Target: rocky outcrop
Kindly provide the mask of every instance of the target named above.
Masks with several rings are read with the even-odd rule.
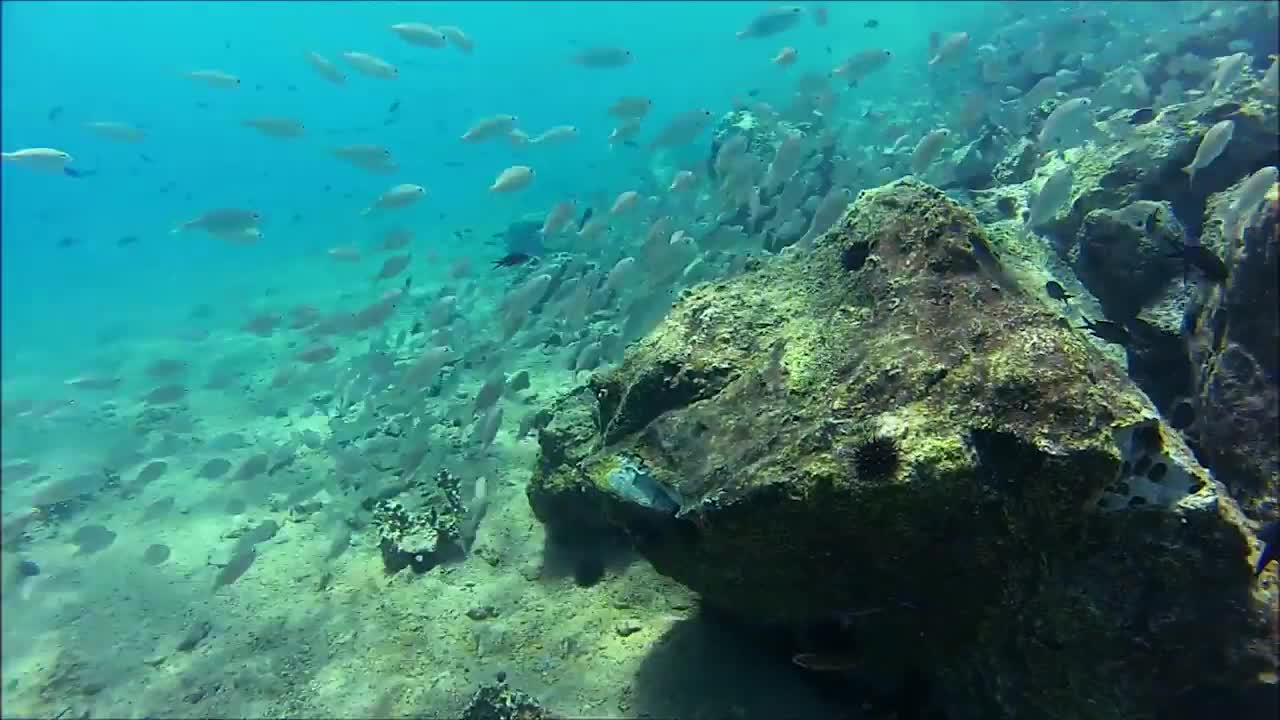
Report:
[[[376,500],[373,505],[373,523],[378,533],[380,551],[386,571],[392,574],[408,566],[419,573],[462,555],[462,530],[467,510],[462,498],[459,480],[446,470],[440,470],[434,478],[411,479],[399,497]]]
[[[462,713],[463,720],[551,720],[555,717],[546,710],[535,698],[500,681],[483,685],[476,693]]]
[[[812,252],[774,260],[733,279],[688,290],[661,326],[630,350],[621,366],[560,399],[539,436],[542,455],[528,492],[533,509],[555,537],[580,539],[621,530],[658,569],[700,592],[708,603],[750,620],[801,627],[836,615],[855,624],[856,643],[839,665],[929,672],[949,718],[1174,718],[1202,694],[1223,704],[1274,688],[1257,679],[1276,669],[1262,606],[1250,574],[1251,536],[1239,511],[1119,367],[1005,274],[975,218],[933,188],[907,179],[864,193]]]
[[[1265,165],[1273,164],[1280,145],[1276,132],[1277,118],[1275,106],[1248,101],[1243,94],[1238,98],[1206,98],[1163,108],[1152,122],[1134,127],[1121,120],[1109,122],[1115,138],[1082,146],[1065,153],[1076,175],[1071,209],[1045,228],[1061,239],[1074,238],[1086,216],[1096,209],[1119,210],[1141,200],[1167,202],[1194,237],[1199,235],[1201,218],[1208,198]],[[1234,125],[1233,138],[1219,159],[1197,173],[1192,184],[1182,169],[1192,161],[1204,133],[1216,122],[1230,118]]]
[[[1207,209],[1203,243],[1221,257],[1232,271],[1223,283],[1201,287],[1196,302],[1189,307],[1185,321],[1194,381],[1191,402],[1196,418],[1187,432],[1197,450],[1247,510],[1265,518],[1264,503],[1273,505],[1280,493],[1280,297],[1277,280],[1280,276],[1280,226],[1276,223],[1280,202],[1273,191],[1261,213],[1262,222],[1239,237],[1224,237],[1218,211],[1235,196],[1230,191],[1213,197]]]

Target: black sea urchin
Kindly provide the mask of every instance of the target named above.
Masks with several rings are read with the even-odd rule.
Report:
[[[862,440],[854,447],[853,454],[854,465],[858,479],[871,482],[880,482],[890,480],[897,474],[901,461],[901,452],[897,441],[890,436],[876,435]]]

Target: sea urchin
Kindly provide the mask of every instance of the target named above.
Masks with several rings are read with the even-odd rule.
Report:
[[[897,474],[901,461],[901,454],[899,444],[893,437],[882,435],[873,435],[859,441],[853,449],[853,458],[856,475],[859,480],[871,482],[881,482],[893,479]]]

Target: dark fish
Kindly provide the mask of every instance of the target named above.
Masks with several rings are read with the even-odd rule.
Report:
[[[226,474],[231,469],[232,465],[228,460],[221,458],[213,458],[205,463],[200,469],[197,474],[198,477],[211,480],[216,479]]]
[[[1051,280],[1045,283],[1046,294],[1052,299],[1061,301],[1065,304],[1069,304],[1068,300],[1075,296],[1066,293],[1064,288],[1056,281]]]
[[[520,252],[512,252],[492,262],[493,267],[512,267],[524,264],[532,260],[533,256]]]
[[[623,145],[630,148],[638,148],[639,144],[634,141],[630,140],[624,140]]]
[[[163,476],[167,470],[168,464],[164,461],[160,460],[156,460],[145,466],[138,474],[135,479],[135,484],[141,487],[153,482]]]
[[[195,103],[196,107],[200,109],[209,109],[210,105],[205,102],[199,101]]]
[[[168,513],[175,506],[175,499],[171,496],[167,496],[149,504],[146,508],[143,514],[142,520],[147,521],[159,518]]]
[[[864,28],[873,29],[878,28],[880,24],[878,20],[873,18],[866,21],[863,26]]]
[[[183,652],[189,652],[195,649],[211,632],[212,626],[208,621],[200,621],[190,627],[176,646],[176,650]]]
[[[1229,271],[1225,263],[1210,249],[1197,243],[1198,244],[1185,244],[1177,250],[1169,254],[1169,258],[1182,258],[1184,268],[1184,285],[1186,284],[1188,272],[1193,267],[1198,270],[1207,279],[1215,283],[1225,282],[1229,276]]]
[[[341,525],[331,543],[325,558],[327,560],[332,560],[336,559],[346,552],[350,546],[352,535],[350,528]]]
[[[24,559],[19,563],[18,568],[19,575],[22,577],[33,577],[40,574],[40,569],[38,564],[34,561],[28,559]]]
[[[262,474],[267,470],[269,463],[269,456],[265,453],[259,453],[243,461],[237,471],[234,479],[240,481],[252,479]]]
[[[167,545],[161,544],[152,544],[143,552],[143,559],[147,564],[154,565],[158,565],[164,562],[169,558],[171,551]]]
[[[88,555],[99,551],[113,544],[117,534],[102,525],[92,524],[78,528],[71,541],[78,546],[77,555]]]
[[[1119,344],[1125,346],[1132,344],[1132,337],[1126,328],[1121,324],[1106,320],[1094,321],[1082,316],[1085,327],[1079,329],[1087,329],[1095,336],[1109,343]]]
[[[1131,113],[1128,119],[1128,123],[1132,125],[1142,125],[1147,123],[1154,119],[1156,113],[1154,109],[1149,107],[1138,109]]]
[[[589,221],[593,214],[593,209],[590,207],[586,208],[580,221],[578,227],[578,231],[581,231],[587,222]]]
[[[139,158],[147,163],[154,163],[153,159],[147,155],[139,152]]]
[[[1238,114],[1242,106],[1239,102],[1227,102],[1213,108],[1209,111],[1203,114],[1203,119],[1208,122],[1218,122],[1232,117]]]
[[[385,126],[389,126],[394,124],[398,121],[399,117],[398,115],[390,115],[384,120],[383,125]]]
[[[760,92],[759,88],[752,88],[747,91],[747,96],[754,98],[759,96]]]
[[[57,247],[63,249],[72,247],[81,243],[79,238],[72,236],[65,236],[57,242]]]
[[[97,174],[97,170],[79,170],[69,167],[63,167],[64,174],[70,177],[79,178],[88,177]]]
[[[242,535],[237,542],[235,554],[239,555],[247,551],[251,552],[256,550],[256,546],[273,538],[279,532],[279,524],[272,520],[267,520]]]
[[[139,237],[131,235],[120,237],[116,242],[116,246],[123,247],[139,242],[140,238]]]
[[[1266,568],[1268,564],[1275,560],[1280,552],[1280,520],[1272,520],[1264,525],[1258,533],[1258,538],[1265,544],[1255,565],[1254,573],[1255,577],[1259,576]]]
[[[816,672],[839,672],[857,669],[861,664],[858,658],[840,653],[801,653],[793,656],[791,661],[798,666]]]
[[[394,113],[400,108],[401,102],[398,98],[392,103],[388,109],[387,113]]]
[[[451,168],[459,168],[464,167],[464,163],[461,161],[453,160],[449,160],[444,162],[444,166]]]
[[[216,577],[213,589],[216,590],[225,585],[232,584],[248,570],[256,558],[256,551],[250,546],[247,550],[243,550],[231,558],[227,565],[223,566]]]
[[[291,92],[295,92],[298,90],[297,86],[293,84],[289,84],[288,86],[287,84],[287,90]]]
[[[265,89],[264,85],[260,84],[256,84],[255,86],[255,90],[257,91],[261,91]]]
[[[48,113],[47,118],[49,122],[56,122],[63,112],[64,108],[61,106],[54,106]]]
[[[1195,420],[1195,411],[1193,405],[1186,400],[1182,400],[1175,405],[1169,416],[1169,423],[1172,428],[1179,430],[1183,430],[1192,425]]]
[[[143,397],[143,401],[148,404],[172,404],[177,402],[184,398],[187,393],[187,389],[183,386],[175,384],[171,384],[156,388]]]

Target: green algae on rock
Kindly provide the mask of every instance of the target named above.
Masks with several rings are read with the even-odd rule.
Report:
[[[659,328],[629,350],[622,365],[559,399],[539,437],[543,454],[528,491],[531,506],[555,537],[570,538],[621,529],[656,568],[701,593],[707,602],[750,620],[801,625],[856,608],[887,608],[858,629],[858,647],[870,667],[924,667],[935,676],[950,717],[1135,718],[1177,708],[1176,692],[1204,688],[1236,694],[1256,690],[1260,673],[1275,672],[1262,608],[1249,574],[1250,539],[1238,509],[1120,369],[1003,274],[978,221],[936,189],[908,178],[864,193],[810,253],[789,255],[731,279],[688,290]],[[639,502],[617,488],[618,471],[636,467],[677,506]]]

